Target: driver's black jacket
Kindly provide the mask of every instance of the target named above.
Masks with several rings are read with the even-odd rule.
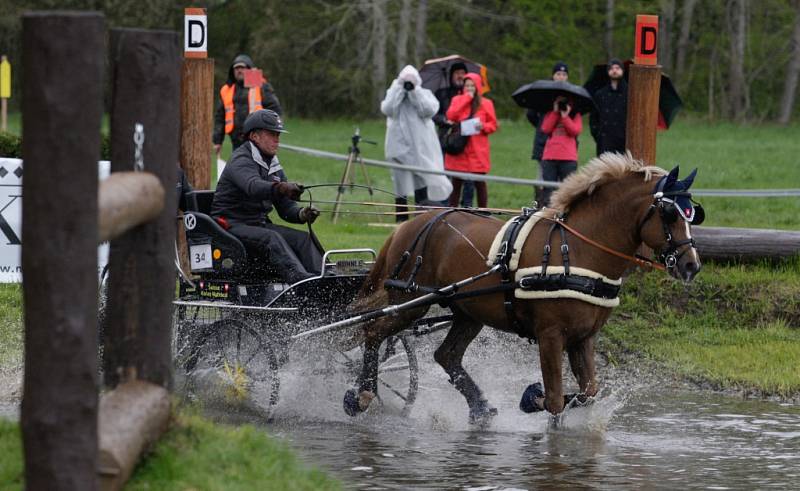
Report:
[[[276,157],[263,155],[252,142],[246,142],[233,152],[218,182],[212,205],[211,214],[215,217],[223,217],[230,223],[237,222],[257,226],[271,222],[267,216],[274,207],[282,219],[291,223],[302,223],[299,217],[300,207],[296,202],[278,194],[275,189],[276,183],[288,180]]]

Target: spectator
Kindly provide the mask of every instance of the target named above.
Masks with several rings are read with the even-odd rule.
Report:
[[[489,135],[497,130],[498,126],[492,101],[480,95],[482,84],[480,76],[470,72],[465,77],[464,89],[463,94],[454,97],[446,114],[448,120],[458,123],[471,118],[476,118],[480,121],[476,125],[479,132],[469,137],[463,152],[457,155],[445,154],[445,166],[446,170],[483,174],[488,173],[491,167]],[[478,198],[478,206],[482,208],[488,206],[488,195],[486,181],[475,181],[475,186]],[[454,206],[458,205],[463,180],[459,178],[453,178],[453,191],[449,199],[449,205]]]
[[[613,152],[624,153],[626,141],[627,105],[627,83],[624,79],[624,65],[619,59],[611,59],[608,64],[609,84],[596,92],[593,97],[598,110],[590,114],[590,130],[596,142],[598,156],[605,152]]]
[[[467,72],[467,66],[462,62],[454,62],[449,69],[449,79],[450,83],[448,87],[438,89],[434,94],[439,102],[439,109],[433,119],[436,125],[440,143],[452,123],[447,117],[447,111],[450,106],[452,98],[461,94]],[[473,181],[463,181],[463,196],[461,202],[461,207],[471,207],[474,199],[474,185]],[[442,144],[442,154],[444,152]]]
[[[432,118],[439,108],[439,103],[431,91],[421,87],[421,78],[417,70],[409,65],[402,69],[387,91],[385,98],[381,104],[381,112],[387,116],[387,128],[385,144],[386,160],[404,165],[422,167],[433,170],[443,170],[443,157]],[[392,177],[395,195],[401,196],[395,199],[398,212],[407,211],[408,196],[414,194],[416,204],[428,204],[428,199],[440,202],[448,198],[452,190],[452,185],[444,175],[415,173],[402,170],[393,170]],[[408,215],[397,215],[397,222],[408,220]]]
[[[543,180],[542,163],[542,156],[548,137],[541,129],[540,125],[544,116],[544,113],[529,108],[526,115],[530,123],[536,128],[534,140],[533,144],[532,159],[537,161],[539,169],[537,178]],[[568,67],[566,63],[562,62],[557,62],[554,66],[552,72],[552,79],[555,81],[568,81]],[[543,204],[543,187],[536,187],[534,199],[540,204]]]
[[[225,135],[230,135],[233,151],[248,140],[242,129],[244,122],[248,115],[260,109],[269,109],[280,115],[282,111],[278,100],[271,85],[265,81],[258,87],[247,88],[244,86],[245,70],[254,68],[252,58],[244,54],[240,54],[234,60],[229,70],[227,82],[221,88],[219,92],[220,97],[215,114],[215,120],[212,140],[215,152],[219,156]]]
[[[548,137],[542,156],[541,166],[543,179],[547,181],[561,181],[577,169],[577,138],[582,130],[582,119],[580,113],[574,113],[571,117],[573,102],[563,96],[558,96],[553,104],[553,110],[546,114],[541,124],[541,129]],[[542,206],[548,206],[552,188],[544,188],[542,192]]]

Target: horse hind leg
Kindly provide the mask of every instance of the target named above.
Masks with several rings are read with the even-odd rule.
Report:
[[[464,368],[462,364],[463,356],[467,348],[483,328],[482,324],[471,319],[454,309],[454,319],[453,324],[443,342],[434,354],[434,358],[443,368],[450,377],[450,382],[465,398],[469,407],[469,423],[483,426],[487,424],[498,411],[488,403],[481,390]]]

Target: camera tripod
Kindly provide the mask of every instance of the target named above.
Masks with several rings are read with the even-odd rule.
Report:
[[[351,144],[343,173],[340,182],[332,214],[332,220],[335,224],[338,218],[341,199],[347,187],[354,185],[354,175],[355,171],[353,168],[356,163],[361,167],[368,190],[372,197],[373,191],[361,153],[359,146],[360,142],[376,145],[376,142],[364,139],[360,135],[360,129],[356,127],[354,135],[351,138]]]

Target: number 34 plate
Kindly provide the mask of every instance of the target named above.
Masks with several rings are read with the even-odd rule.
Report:
[[[190,255],[191,269],[192,271],[213,268],[212,253],[212,249],[210,244],[203,244],[199,245],[194,245],[190,246]]]

